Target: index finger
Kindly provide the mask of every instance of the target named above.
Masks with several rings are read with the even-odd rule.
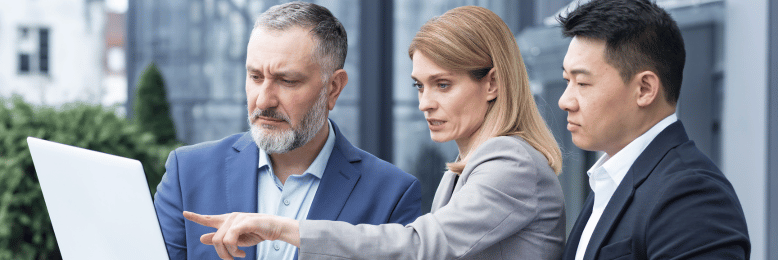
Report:
[[[201,225],[216,228],[220,228],[226,218],[224,215],[202,215],[187,211],[183,211],[183,216],[187,219]]]

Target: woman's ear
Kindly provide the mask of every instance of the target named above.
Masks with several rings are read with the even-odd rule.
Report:
[[[484,86],[487,94],[487,101],[492,101],[498,97],[499,93],[498,85],[496,79],[496,68],[492,68],[482,80],[484,82]]]

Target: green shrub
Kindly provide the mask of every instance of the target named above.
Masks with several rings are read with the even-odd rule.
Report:
[[[140,127],[155,134],[157,143],[171,143],[176,141],[176,136],[174,124],[170,116],[170,110],[163,79],[162,74],[152,62],[149,64],[140,77],[136,89],[136,99],[134,107],[135,121]]]
[[[27,136],[30,136],[139,160],[143,165],[152,195],[165,170],[164,164],[168,154],[176,145],[160,145],[155,143],[156,137],[138,126],[116,116],[112,109],[87,104],[68,104],[59,109],[47,107],[35,107],[25,103],[18,97],[14,97],[11,101],[0,99],[0,259],[61,259],[57,245],[26,141]]]

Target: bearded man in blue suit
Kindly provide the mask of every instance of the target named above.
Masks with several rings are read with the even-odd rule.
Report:
[[[585,150],[606,152],[587,173],[592,190],[569,236],[563,255],[563,260],[622,259],[749,259],[750,245],[744,214],[735,191],[728,180],[710,159],[701,152],[687,136],[683,125],[675,113],[681,87],[685,57],[683,38],[676,23],[667,12],[648,0],[594,0],[580,6],[561,19],[563,34],[572,38],[563,63],[563,75],[569,84],[559,101],[560,108],[568,112],[568,127],[575,145]]]
[[[154,202],[168,251],[171,259],[216,259],[221,253],[199,241],[200,236],[215,230],[184,219],[182,212],[189,211],[211,215],[239,212],[254,212],[284,216],[296,219],[340,220],[354,224],[410,223],[420,215],[420,186],[418,180],[394,166],[352,146],[342,134],[335,123],[327,119],[348,79],[347,74],[343,69],[347,47],[346,30],[326,8],[314,4],[294,2],[272,7],[258,18],[247,48],[246,79],[250,132],[232,135],[221,140],[179,148],[171,153],[166,164],[167,171],[158,187]],[[282,241],[265,241],[256,246],[244,249],[248,259],[296,259],[297,248]]]

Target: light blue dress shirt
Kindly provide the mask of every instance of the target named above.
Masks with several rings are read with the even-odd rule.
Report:
[[[290,175],[284,184],[274,174],[268,153],[259,148],[258,193],[258,213],[276,215],[301,220],[305,220],[317,190],[335,143],[335,135],[332,125],[328,119],[329,131],[328,138],[318,155],[302,175]],[[263,241],[257,245],[257,259],[293,259],[298,248],[281,240],[275,241]]]

